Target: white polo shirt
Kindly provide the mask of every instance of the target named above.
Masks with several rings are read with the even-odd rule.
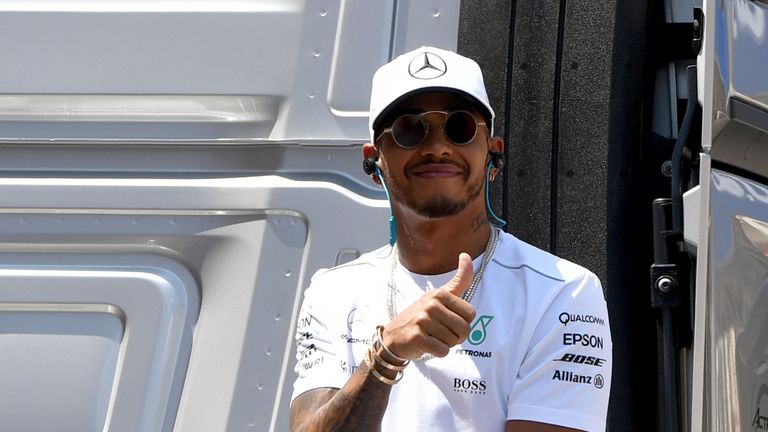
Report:
[[[596,276],[584,268],[531,246],[508,234],[502,233],[496,250],[471,301],[477,313],[470,335],[464,343],[451,349],[447,357],[413,362],[405,369],[403,379],[393,387],[382,425],[382,431],[503,431],[506,420],[515,419],[535,421],[590,431],[604,431],[611,379],[612,347],[607,311],[601,286]],[[324,387],[341,388],[362,361],[376,326],[390,321],[386,308],[387,288],[392,263],[391,248],[387,246],[367,254],[352,262],[316,273],[305,295],[297,328],[297,374],[292,399],[309,390]],[[402,311],[428,290],[440,287],[452,278],[455,272],[428,276],[411,273],[398,264],[395,274],[397,311]],[[475,259],[475,271],[479,266],[482,256]]]

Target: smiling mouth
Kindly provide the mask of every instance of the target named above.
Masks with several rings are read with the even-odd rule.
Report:
[[[462,175],[462,170],[454,165],[450,164],[425,164],[413,170],[412,174],[417,177],[424,178],[448,178]]]

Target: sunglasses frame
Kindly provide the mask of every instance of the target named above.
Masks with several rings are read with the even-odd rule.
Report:
[[[424,116],[435,113],[443,114],[445,117],[441,124],[441,129],[443,134],[450,143],[457,146],[464,146],[470,144],[477,137],[478,131],[480,126],[487,126],[486,122],[478,120],[473,113],[467,110],[456,110],[450,111],[432,110],[414,114],[403,114],[397,117],[391,124],[394,125],[402,118],[408,116],[416,117],[420,123],[424,126],[424,134],[418,144],[412,147],[408,147],[401,144],[392,132],[392,126],[384,129],[374,141],[377,142],[387,133],[391,135],[394,142],[403,149],[408,150],[414,150],[421,146],[428,135],[430,130],[430,124],[424,120]],[[461,143],[454,142],[445,132],[445,126],[450,116],[458,113],[466,113],[475,121],[475,131],[473,135],[467,142]]]

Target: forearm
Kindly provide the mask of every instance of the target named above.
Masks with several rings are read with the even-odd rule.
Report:
[[[307,401],[301,401],[301,396],[294,401],[291,429],[295,432],[336,431],[378,431],[381,427],[381,422],[388,403],[391,387],[374,377],[365,362],[363,361],[344,386],[333,394],[333,396],[318,407],[313,403],[314,399],[309,397]],[[389,371],[378,371],[386,376]]]

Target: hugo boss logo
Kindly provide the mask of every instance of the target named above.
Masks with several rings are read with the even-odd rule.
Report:
[[[485,380],[477,379],[470,379],[454,378],[454,383],[453,388],[455,392],[463,393],[478,394],[486,394],[487,385]]]

